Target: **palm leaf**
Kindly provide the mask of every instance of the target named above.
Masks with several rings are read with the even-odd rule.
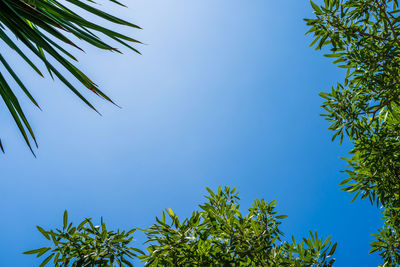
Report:
[[[140,54],[138,50],[128,43],[141,43],[135,39],[109,28],[102,26],[79,15],[79,10],[88,12],[111,23],[139,29],[137,25],[114,16],[93,6],[96,1],[70,0],[65,0],[78,10],[76,12],[65,6],[58,0],[0,0],[0,40],[14,52],[39,75],[44,76],[38,67],[34,62],[33,58],[39,59],[52,77],[56,77],[88,106],[97,112],[93,105],[81,94],[80,90],[64,77],[64,73],[69,73],[82,85],[103,99],[114,103],[108,96],[99,89],[97,85],[71,62],[78,60],[65,49],[65,45],[81,50],[83,50],[70,39],[74,37],[95,47],[101,49],[119,52],[119,50],[100,38],[97,34],[103,34],[107,38],[120,44]],[[14,91],[19,88],[35,106],[40,107],[28,88],[24,84],[16,72],[3,55],[0,54],[0,62],[5,72],[18,84],[17,88],[12,88],[5,77],[0,71],[0,96],[14,120],[28,147],[34,153],[31,143],[33,141],[37,147],[36,138]],[[34,56],[27,56],[20,48],[21,44],[32,52]],[[115,0],[109,0],[119,5],[124,6],[123,4]],[[3,145],[0,138],[0,150],[4,152]],[[61,67],[55,67],[52,62],[58,62]],[[16,38],[10,37],[12,35]]]

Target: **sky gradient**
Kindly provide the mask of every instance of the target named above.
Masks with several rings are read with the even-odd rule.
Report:
[[[0,50],[14,65],[44,110],[40,112],[25,100],[23,105],[38,138],[39,146],[36,159],[31,155],[3,103],[0,104],[1,136],[7,153],[1,156],[0,203],[1,221],[0,266],[36,266],[39,261],[32,256],[22,255],[24,251],[48,245],[34,226],[39,225],[46,229],[61,226],[63,210],[68,209],[72,221],[78,222],[85,217],[103,218],[110,228],[149,227],[164,208],[171,208],[181,217],[185,217],[203,201],[207,186],[214,189],[219,185],[236,186],[240,192],[242,208],[248,207],[255,198],[278,199],[278,212],[289,215],[281,226],[285,234],[299,239],[311,230],[338,242],[336,266],[376,266],[381,262],[378,255],[368,255],[371,236],[382,224],[378,210],[365,201],[350,202],[353,196],[339,190],[339,183],[345,176],[338,171],[345,169],[345,162],[337,157],[346,156],[350,146],[332,142],[327,122],[320,118],[322,99],[317,95],[342,79],[343,73],[319,52],[307,47],[311,39],[303,34],[307,31],[303,18],[313,16],[308,1],[224,0],[217,1],[157,0],[128,1],[128,10],[102,1],[106,9],[141,26],[143,30],[120,29],[147,44],[139,47],[141,56],[122,48],[124,55],[100,51],[84,45],[86,54],[75,51],[80,66],[122,109],[117,108],[89,93],[85,94],[102,114],[98,115],[81,102],[58,81],[40,78],[1,43]],[[143,236],[137,235],[137,246],[143,242]]]

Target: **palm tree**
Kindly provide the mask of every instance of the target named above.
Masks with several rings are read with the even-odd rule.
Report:
[[[93,6],[96,2],[92,0],[65,0],[72,8],[62,4],[60,0],[0,0],[0,40],[3,46],[10,48],[10,53],[15,53],[38,74],[44,76],[37,66],[33,62],[33,58],[39,59],[52,77],[56,77],[78,97],[91,108],[97,112],[93,105],[83,97],[79,90],[70,83],[64,76],[69,71],[82,85],[100,97],[113,103],[111,99],[100,90],[95,83],[71,63],[77,59],[64,48],[66,44],[80,50],[83,50],[69,38],[75,36],[80,40],[101,49],[119,52],[119,50],[109,45],[95,34],[101,34],[139,53],[131,44],[140,42],[128,36],[119,33],[107,27],[101,26],[81,16],[71,9],[78,9],[88,12],[112,23],[139,29],[141,27],[116,17]],[[0,70],[0,94],[5,104],[30,150],[34,153],[31,145],[32,140],[37,148],[36,138],[13,90],[21,89],[33,104],[40,109],[39,105],[30,92],[0,52],[0,61],[3,66],[2,70],[17,83],[18,88],[11,88],[8,81]],[[32,56],[27,55],[21,50],[20,44],[31,51]],[[55,67],[52,62],[58,62],[61,67]],[[123,4],[115,0],[109,0],[115,3],[124,6]],[[0,149],[4,152],[3,146],[0,138]]]

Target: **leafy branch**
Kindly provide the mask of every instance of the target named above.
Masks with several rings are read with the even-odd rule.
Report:
[[[139,54],[139,51],[130,44],[140,42],[133,38],[120,33],[110,28],[104,27],[79,15],[79,11],[85,11],[97,17],[117,25],[140,29],[140,27],[94,7],[95,1],[90,1],[90,5],[81,0],[67,0],[73,7],[77,9],[78,13],[67,7],[57,0],[0,0],[0,42],[7,46],[38,74],[44,77],[38,66],[34,63],[34,59],[38,59],[45,67],[52,78],[56,77],[90,108],[98,112],[95,108],[69,80],[65,77],[63,72],[70,73],[79,83],[98,96],[110,102],[114,103],[106,94],[101,91],[95,83],[72,63],[78,60],[63,46],[67,46],[83,51],[79,46],[72,41],[70,37],[74,37],[81,41],[100,49],[121,53],[119,50],[98,36],[98,32],[107,38],[124,46]],[[38,146],[34,133],[14,91],[19,88],[36,107],[40,108],[38,103],[19,77],[14,69],[0,53],[0,63],[18,86],[13,89],[0,71],[0,95],[13,118],[29,149],[34,153],[31,143],[31,139]],[[28,56],[21,50],[20,45],[33,52],[33,56]],[[5,151],[0,139],[0,150]],[[113,2],[123,6],[119,1],[111,0]],[[53,62],[59,63],[61,68],[55,66]],[[15,38],[10,37],[12,34]]]

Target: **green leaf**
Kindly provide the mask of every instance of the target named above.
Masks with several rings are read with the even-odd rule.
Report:
[[[68,222],[68,215],[67,210],[64,211],[63,220],[63,230],[66,230]]]
[[[122,262],[126,264],[130,267],[133,267],[133,264],[127,260],[123,258],[122,257]]]
[[[43,247],[41,248],[32,250],[24,252],[22,253],[24,254],[28,254],[26,255],[41,253],[43,251],[49,251],[47,250],[52,248],[47,247]]]
[[[50,240],[50,236],[49,236],[48,232],[47,232],[42,228],[40,226],[36,226],[37,228],[42,234],[46,239]]]
[[[53,258],[54,254],[55,253],[51,254],[39,265],[39,267],[43,267],[44,266]]]
[[[317,5],[312,1],[310,0],[311,5],[313,9],[314,9],[317,14],[322,14],[322,12],[318,5]]]
[[[336,250],[337,244],[338,243],[335,243],[330,250],[328,254],[328,256],[332,256]]]

